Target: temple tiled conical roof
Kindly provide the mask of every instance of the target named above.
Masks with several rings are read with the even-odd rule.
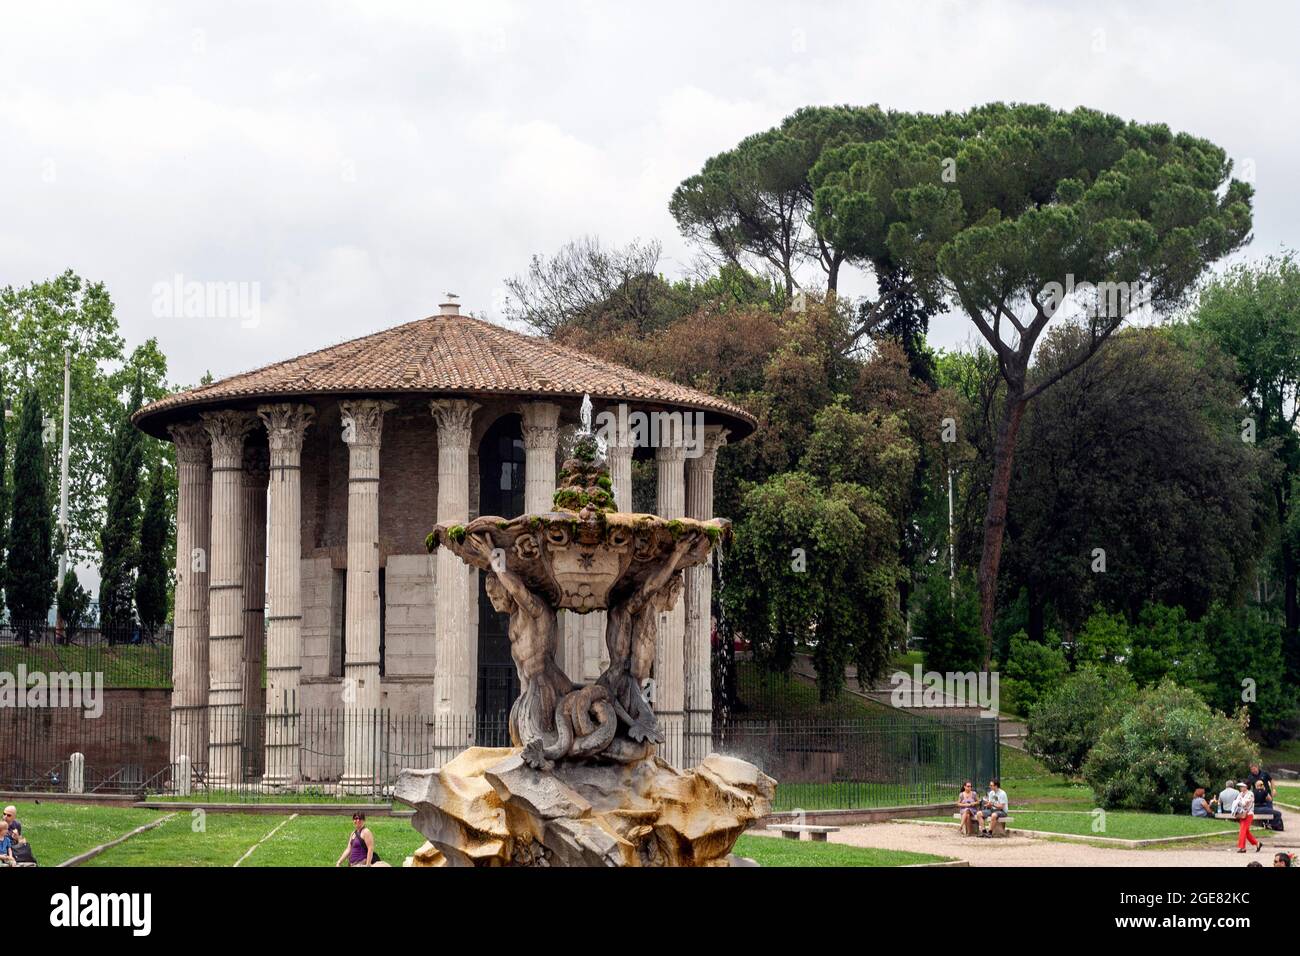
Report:
[[[589,394],[595,402],[621,401],[702,411],[711,420],[732,429],[734,440],[750,433],[756,422],[748,412],[714,396],[611,363],[546,339],[522,334],[467,315],[441,313],[162,398],[136,412],[132,420],[146,432],[165,438],[167,424],[209,409],[252,405],[261,402],[310,398],[317,396],[490,394],[567,397]]]

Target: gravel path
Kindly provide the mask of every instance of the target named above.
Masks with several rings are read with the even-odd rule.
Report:
[[[972,866],[1020,866],[1147,867],[1151,866],[1240,867],[1255,859],[1270,867],[1273,845],[1294,850],[1297,840],[1293,833],[1263,835],[1264,849],[1259,853],[1236,854],[1234,841],[1223,840],[1224,848],[1190,847],[1151,848],[1145,849],[1103,848],[1084,844],[1013,835],[1006,838],[991,839],[961,836],[956,827],[889,822],[845,827],[829,836],[829,841],[855,846],[923,852],[968,860]],[[779,838],[779,834],[763,834]]]

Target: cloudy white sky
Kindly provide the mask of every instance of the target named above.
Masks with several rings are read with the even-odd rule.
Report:
[[[431,313],[449,289],[474,312],[499,317],[503,278],[526,269],[528,258],[586,233],[617,243],[639,237],[663,240],[667,271],[684,271],[692,258],[666,209],[673,187],[710,156],[806,104],[873,103],[899,109],[954,110],[994,99],[1090,106],[1206,136],[1225,147],[1257,187],[1256,230],[1247,258],[1300,244],[1300,135],[1300,60],[1294,53],[1300,13],[1281,4],[1099,3],[656,3],[362,2],[199,5],[7,3],[0,28],[0,284],[25,284],[69,268],[108,285],[129,345],[158,336],[177,382],[192,383],[207,369],[221,376]],[[263,300],[256,328],[232,319],[155,317],[153,288],[178,276],[188,281],[258,283]],[[931,336],[942,345],[968,340],[965,324],[955,316],[938,322]]]

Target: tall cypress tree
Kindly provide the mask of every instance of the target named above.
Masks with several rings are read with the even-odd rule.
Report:
[[[9,487],[7,479],[6,431],[7,425],[4,406],[4,383],[3,372],[0,370],[0,616],[3,616],[5,604],[4,596],[6,559],[10,514],[10,506]]]
[[[139,558],[136,538],[140,523],[140,474],[143,462],[143,435],[130,421],[130,415],[142,405],[142,382],[137,374],[128,407],[122,410],[115,431],[111,448],[107,492],[106,523],[100,537],[101,551],[100,618],[101,632],[111,641],[130,639],[135,571]]]
[[[6,572],[7,602],[13,622],[19,626],[24,642],[28,642],[36,629],[45,626],[55,593],[57,565],[54,553],[54,523],[47,485],[47,468],[42,437],[42,414],[37,393],[29,388],[23,396],[15,448],[12,505],[9,539],[9,559]]]
[[[162,624],[167,614],[168,576],[164,554],[170,529],[167,511],[166,490],[163,467],[154,468],[141,524],[139,550],[139,566],[135,586],[136,608],[142,628],[147,635],[152,636]]]

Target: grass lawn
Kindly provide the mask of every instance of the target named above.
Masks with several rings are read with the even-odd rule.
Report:
[[[1300,738],[1283,742],[1278,748],[1261,748],[1261,758],[1266,769],[1282,766],[1300,770]]]
[[[7,642],[0,646],[0,671],[15,673],[19,663],[25,664],[27,671],[103,673],[105,687],[165,688],[171,686],[172,650],[171,645],[131,644],[84,646],[72,644],[60,645],[44,642],[24,647],[20,644]]]
[[[1091,813],[1044,810],[1012,810],[1012,829],[1022,829],[1056,833],[1138,840],[1201,834],[1237,833],[1232,821],[1209,820],[1179,815],[1146,813],[1126,811],[1107,811],[1105,817],[1105,831],[1093,831],[1094,818]]]
[[[848,720],[879,717],[883,714],[893,714],[892,709],[844,690],[832,701],[821,702],[814,682],[793,675],[771,674],[752,661],[737,661],[736,668],[738,706],[732,716],[739,719],[816,720]]]
[[[1280,783],[1274,780],[1274,785],[1277,799],[1281,802],[1296,806],[1300,806],[1300,784],[1296,784]]]
[[[255,850],[240,866],[277,867],[309,867],[332,866],[343,851],[352,830],[350,818],[339,816],[298,816]],[[373,817],[366,822],[375,836],[376,850],[384,861],[396,867],[425,842],[424,837],[413,827],[409,818]]]
[[[735,855],[752,858],[763,867],[883,867],[947,861],[952,858],[914,852],[854,847],[832,843],[814,843],[809,841],[741,835],[734,848]]]
[[[1009,796],[1011,812],[1032,808],[1043,809],[1078,810],[1092,809],[1097,803],[1090,788],[1081,782],[1050,771],[1031,755],[1005,745],[1001,749],[1002,786]],[[977,783],[976,790],[981,792],[986,783]]]
[[[247,849],[288,818],[288,815],[205,813],[203,817],[203,830],[194,830],[194,818],[190,812],[180,810],[174,818],[161,826],[139,835],[87,862],[85,866],[232,866]],[[158,811],[149,811],[157,817]]]
[[[37,805],[30,802],[18,802],[16,806],[25,836],[31,844],[36,858],[42,866],[53,866],[165,815],[163,811],[119,807],[47,802]]]

